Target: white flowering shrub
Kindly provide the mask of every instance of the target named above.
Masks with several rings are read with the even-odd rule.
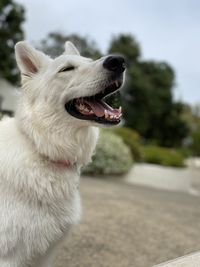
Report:
[[[93,159],[92,163],[87,166],[83,171],[84,173],[91,174],[123,174],[129,171],[133,163],[131,152],[129,148],[123,141],[120,137],[113,133],[105,130],[101,131],[101,132],[100,136]]]

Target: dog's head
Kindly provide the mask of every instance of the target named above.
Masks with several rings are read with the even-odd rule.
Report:
[[[121,113],[121,108],[115,110],[103,101],[105,97],[113,93],[121,87],[123,83],[125,67],[125,62],[123,57],[115,55],[106,56],[95,61],[91,59],[80,56],[79,52],[71,42],[66,42],[65,47],[65,52],[60,56],[53,60],[43,53],[35,49],[26,42],[18,42],[15,47],[16,53],[16,59],[21,72],[22,80],[22,94],[31,109],[35,116],[39,116],[41,120],[49,119],[51,116],[58,119],[63,123],[68,122],[79,125],[95,125],[99,124],[114,125],[120,123]]]

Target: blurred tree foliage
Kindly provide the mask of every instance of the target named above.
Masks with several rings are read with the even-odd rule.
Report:
[[[82,56],[83,56],[95,59],[101,57],[101,53],[96,44],[94,41],[84,37],[82,37],[76,34],[65,35],[61,33],[57,32],[51,32],[53,33],[49,33],[47,37],[41,41],[38,48],[42,50],[45,53],[49,55],[54,58],[57,56],[61,55],[64,51],[64,45],[67,40],[68,40],[74,43],[80,52]]]
[[[124,54],[128,61],[127,80],[125,88],[122,91],[122,104],[124,113],[125,125],[137,130],[143,137],[156,143],[162,146],[179,146],[184,138],[188,135],[189,130],[187,125],[181,116],[184,106],[182,103],[174,103],[172,94],[175,78],[175,74],[170,65],[164,62],[144,61],[140,59],[141,52],[138,44],[132,36],[128,35],[122,35],[113,38],[110,45],[109,52],[113,53],[117,52],[118,53]],[[113,102],[117,102],[116,97]]]
[[[17,41],[23,40],[24,36],[22,26],[23,21],[24,23],[24,8],[20,5],[16,3],[12,0],[1,0],[0,3],[0,76],[10,81],[11,83],[16,84],[19,79],[19,73],[17,67],[16,69],[16,64],[14,54],[14,46]]]

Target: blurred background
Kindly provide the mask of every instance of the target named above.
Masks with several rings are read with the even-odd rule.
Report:
[[[20,79],[14,56],[14,46],[16,42],[26,39],[37,48],[54,57],[63,53],[65,40],[70,40],[75,44],[83,56],[95,59],[107,54],[120,53],[124,55],[127,63],[126,82],[122,91],[106,100],[116,106],[122,105],[124,119],[119,127],[101,130],[101,135],[92,163],[83,170],[82,191],[85,210],[81,224],[72,233],[56,262],[56,266],[117,266],[124,267],[132,266],[141,267],[150,266],[200,249],[199,239],[200,223],[199,197],[200,193],[200,82],[199,68],[200,56],[200,4],[199,0],[167,1],[152,0],[98,1],[71,1],[59,0],[55,1],[7,0],[0,0],[0,116],[7,115],[13,117],[18,96],[16,92],[20,85]]]

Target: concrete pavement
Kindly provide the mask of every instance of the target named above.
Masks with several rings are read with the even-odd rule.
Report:
[[[98,179],[87,177],[82,178],[81,189],[84,209],[83,218],[79,225],[74,228],[64,246],[60,252],[56,261],[56,267],[148,267],[200,250],[200,198],[184,193],[171,192],[142,187],[124,183],[120,178]]]

